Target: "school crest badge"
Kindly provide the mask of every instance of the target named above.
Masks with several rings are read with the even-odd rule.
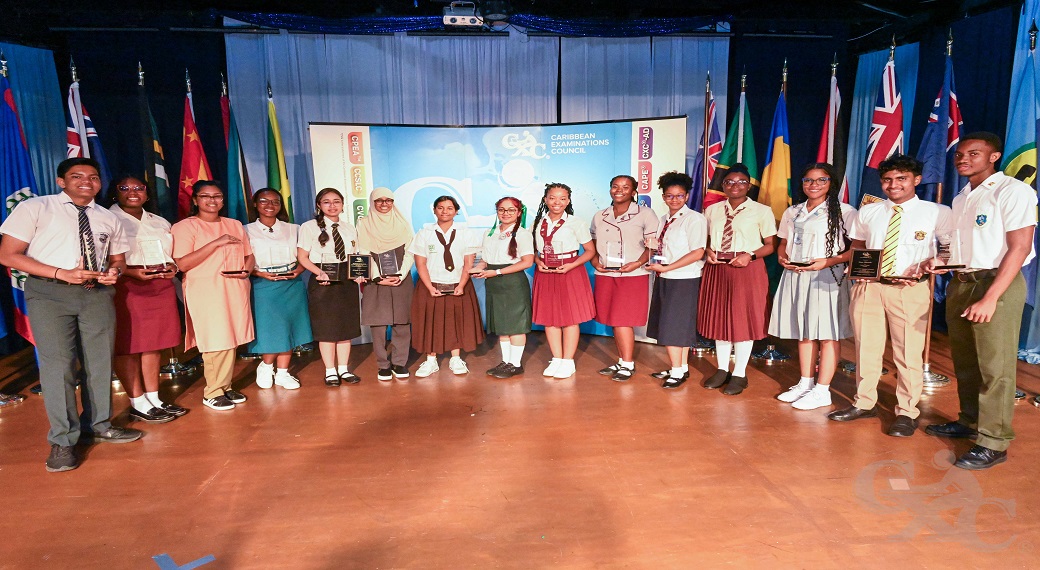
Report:
[[[986,214],[980,214],[976,216],[975,222],[978,227],[982,227],[986,224],[988,219]]]
[[[922,241],[924,240],[926,236],[926,232],[922,231],[916,231],[914,235],[915,239],[918,241]]]

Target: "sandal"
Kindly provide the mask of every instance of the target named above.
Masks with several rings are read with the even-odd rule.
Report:
[[[348,384],[356,384],[360,382],[361,378],[349,372],[346,372],[339,375],[339,379]]]
[[[617,369],[610,378],[613,380],[619,382],[624,382],[630,379],[634,373],[634,369],[628,368],[623,366],[617,365]]]
[[[340,376],[336,375],[329,375],[325,377],[325,385],[329,387],[337,387],[341,385],[341,381]]]
[[[687,376],[677,378],[669,377],[662,385],[663,388],[670,389],[674,389],[679,387],[683,385],[687,380]]]

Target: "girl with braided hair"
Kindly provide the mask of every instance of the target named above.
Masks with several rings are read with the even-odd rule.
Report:
[[[532,307],[533,322],[543,325],[553,358],[549,365],[543,372],[543,376],[561,379],[571,377],[576,371],[574,360],[580,335],[579,324],[595,318],[595,307],[590,282],[584,265],[597,254],[587,221],[573,216],[570,187],[561,183],[551,183],[546,186],[532,229],[537,254]]]
[[[531,288],[525,270],[534,264],[533,238],[531,232],[523,227],[527,211],[519,199],[512,197],[504,197],[495,202],[499,224],[488,232],[482,242],[483,260],[487,266],[474,277],[485,279],[485,297],[486,329],[490,333],[499,335],[499,342],[502,353],[502,362],[487,371],[489,375],[503,380],[523,373],[521,359],[526,343],[526,334],[530,332],[532,323]]]
[[[320,355],[325,366],[325,385],[338,388],[343,382],[356,385],[361,379],[349,371],[348,365],[352,339],[361,336],[359,284],[346,278],[347,255],[358,253],[356,232],[348,217],[344,215],[344,196],[335,188],[324,188],[317,193],[315,200],[315,218],[300,225],[297,248],[298,262],[314,276],[308,283],[308,307],[314,340],[318,342]],[[334,282],[320,267],[325,256],[334,257],[341,266],[339,273],[345,278]]]
[[[845,278],[845,269],[851,255],[847,234],[856,214],[856,209],[839,201],[840,181],[834,174],[833,167],[825,162],[806,165],[801,179],[806,201],[788,208],[782,216],[777,234],[780,239],[778,261],[784,269],[773,303],[768,334],[781,338],[796,339],[798,343],[800,378],[799,383],[777,397],[780,401],[790,403],[795,409],[810,410],[831,405],[829,387],[837,366],[840,340],[852,336],[853,332],[849,311],[850,287]]]

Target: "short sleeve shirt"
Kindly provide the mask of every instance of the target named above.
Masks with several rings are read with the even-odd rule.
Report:
[[[771,207],[748,199],[734,210],[727,199],[712,205],[705,209],[704,214],[707,220],[711,247],[718,251],[721,246],[727,215],[733,212],[737,212],[733,218],[732,226],[734,233],[731,252],[753,252],[764,245],[764,239],[776,235],[776,222]]]
[[[144,211],[140,220],[122,210],[119,205],[115,203],[110,209],[116,216],[122,228],[128,247],[126,255],[126,264],[130,266],[142,266],[150,264],[152,260],[146,260],[142,247],[145,242],[157,240],[161,248],[165,263],[173,263],[172,253],[173,249],[173,237],[171,231],[171,224],[160,216]]]
[[[541,229],[545,229],[546,235],[552,235],[551,242],[553,250],[556,254],[566,254],[578,251],[581,245],[592,241],[589,225],[585,220],[565,213],[554,223],[547,216],[542,218],[540,222],[541,228],[536,227],[531,230],[535,237],[535,248],[540,254],[544,249],[544,240],[541,234]]]
[[[645,238],[655,236],[659,221],[657,215],[651,208],[641,205],[636,202],[631,202],[627,210],[620,217],[614,217],[612,205],[597,213],[593,218],[590,233],[596,244],[597,251],[601,257],[605,254],[607,241],[620,245],[620,251],[624,251],[624,262],[628,263],[637,260],[645,252]],[[626,274],[614,271],[596,272],[600,274],[614,276],[636,276],[649,274],[646,269],[640,267]]]
[[[997,268],[1007,251],[1006,232],[1037,225],[1037,195],[1029,185],[998,171],[973,190],[968,184],[953,200],[951,229],[955,230],[959,242],[952,249],[951,263],[966,265],[968,270],[989,269]],[[1027,265],[1035,256],[1035,245],[1022,264]]]
[[[843,240],[851,229],[856,217],[856,210],[848,204],[840,203],[840,208],[844,232],[840,232],[830,250],[827,252],[828,214],[827,203],[821,203],[811,210],[803,203],[788,208],[782,216],[777,233],[778,237],[787,241],[787,254],[789,258],[800,253],[806,260],[812,260],[837,256],[843,249]]]
[[[445,231],[435,223],[425,227],[416,234],[409,251],[414,255],[426,258],[426,265],[431,281],[435,283],[459,283],[466,265],[464,259],[472,240],[469,233],[465,227],[459,224],[454,224]],[[445,247],[438,238],[438,233],[449,246],[454,267],[451,271],[447,270],[444,257]]]
[[[256,261],[257,268],[262,271],[269,269],[284,270],[291,266],[296,261],[299,238],[299,226],[278,220],[270,227],[263,224],[258,220],[245,226],[247,236],[250,242]]]
[[[902,204],[899,244],[893,269],[895,275],[904,275],[909,268],[934,256],[935,252],[935,238],[937,229],[948,227],[951,211],[949,207],[921,200],[915,196]],[[883,250],[890,220],[894,212],[895,204],[888,200],[866,204],[860,209],[849,235],[852,239],[864,241],[867,248]]]
[[[321,263],[323,255],[335,256],[335,240],[331,232],[335,231],[339,234],[343,241],[346,255],[357,253],[357,235],[354,226],[342,216],[338,222],[334,222],[326,218],[324,221],[328,239],[324,246],[319,241],[321,231],[316,220],[308,220],[299,227],[297,247],[308,252],[308,259],[315,264]],[[333,224],[338,225],[334,230]]]
[[[673,215],[666,214],[660,218],[657,235],[661,242],[661,250],[668,263],[674,262],[692,251],[706,247],[707,233],[707,222],[705,216],[684,206]],[[670,279],[691,279],[700,277],[705,263],[703,259],[683,267],[659,274],[659,278]],[[663,230],[667,223],[667,231]]]
[[[489,264],[498,265],[510,265],[516,263],[525,255],[534,255],[534,250],[531,232],[524,228],[518,228],[516,232],[516,240],[517,248],[515,257],[509,257],[508,251],[514,225],[511,225],[503,231],[498,227],[494,228],[489,235],[484,236],[482,242],[482,253],[484,261]]]
[[[62,269],[76,269],[80,262],[81,254],[78,210],[69,196],[63,192],[58,194],[31,198],[18,204],[0,227],[0,233],[27,243],[26,255],[35,260]],[[121,224],[115,214],[92,201],[85,209],[97,249],[101,246],[101,242],[108,241],[109,255],[125,253],[129,249]]]

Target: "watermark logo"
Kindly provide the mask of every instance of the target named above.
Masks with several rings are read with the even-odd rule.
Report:
[[[507,149],[514,151],[512,157],[527,157],[537,159],[547,158],[545,150],[547,146],[543,143],[539,143],[535,137],[529,131],[525,130],[521,134],[511,133],[504,136],[502,140],[502,146]]]
[[[946,449],[933,456],[932,467],[945,472],[939,482],[915,484],[915,468],[912,462],[889,460],[872,463],[862,470],[855,481],[856,497],[872,511],[883,514],[909,513],[913,515],[911,522],[896,535],[890,536],[894,540],[910,540],[921,534],[938,541],[959,542],[976,551],[991,552],[1007,549],[1018,538],[1014,534],[1002,542],[989,542],[982,539],[977,523],[980,513],[984,508],[991,512],[1002,513],[1009,521],[1016,516],[1015,500],[986,497],[975,475],[969,471],[951,468],[956,457]]]

